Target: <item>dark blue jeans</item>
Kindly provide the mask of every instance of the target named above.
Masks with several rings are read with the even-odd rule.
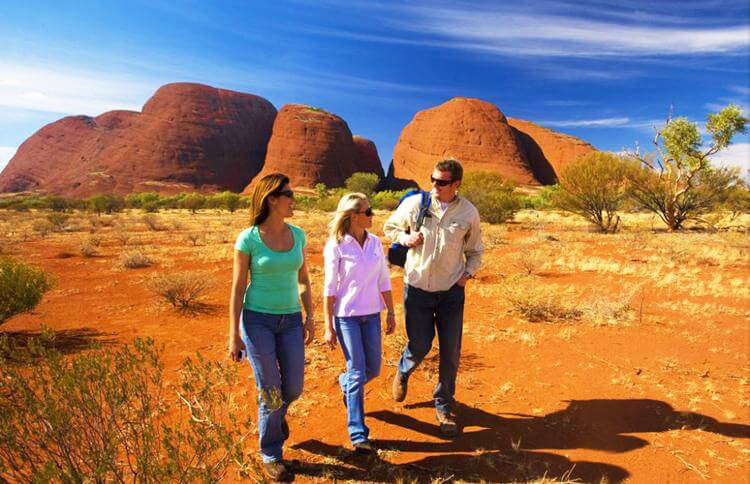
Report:
[[[301,395],[303,388],[304,366],[304,342],[301,313],[281,314],[268,314],[243,309],[241,324],[241,337],[246,347],[248,358],[253,368],[258,394],[259,407],[258,416],[258,425],[260,452],[264,462],[278,461],[282,460],[282,447],[290,432],[285,419],[288,406]]]
[[[335,317],[335,330],[346,360],[347,370],[339,376],[339,383],[347,404],[347,423],[350,439],[353,445],[369,439],[369,430],[364,421],[364,394],[365,384],[379,375],[381,366],[381,332],[380,313],[360,316]]]
[[[447,291],[430,292],[406,285],[404,298],[405,316],[408,341],[398,365],[398,370],[403,378],[408,378],[429,352],[437,329],[439,345],[439,380],[433,394],[436,409],[441,412],[449,412],[454,405],[455,384],[460,360],[465,293],[464,288],[456,284]]]

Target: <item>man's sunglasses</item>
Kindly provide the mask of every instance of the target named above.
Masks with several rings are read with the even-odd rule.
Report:
[[[432,184],[434,184],[438,186],[446,186],[454,182],[454,180],[447,180],[437,179],[432,176],[430,178]]]
[[[373,211],[372,208],[368,207],[367,209],[361,212],[358,211],[355,213],[359,214],[363,214],[369,217],[373,215]]]
[[[291,199],[294,199],[294,194],[293,190],[284,190],[278,191],[273,194],[276,196],[285,196]]]

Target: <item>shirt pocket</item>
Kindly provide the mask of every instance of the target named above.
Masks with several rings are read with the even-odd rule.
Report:
[[[454,220],[449,222],[444,232],[446,245],[458,245],[463,244],[466,235],[469,229],[470,223],[458,220]]]

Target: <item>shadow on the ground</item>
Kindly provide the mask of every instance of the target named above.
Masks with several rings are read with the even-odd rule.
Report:
[[[599,399],[595,400],[572,400],[565,409],[542,416],[515,414],[496,415],[460,403],[455,411],[463,428],[471,428],[453,440],[425,441],[383,439],[374,441],[379,448],[401,452],[426,453],[441,453],[410,463],[412,467],[428,469],[442,469],[463,479],[511,480],[532,479],[543,476],[559,477],[570,471],[569,477],[587,482],[598,481],[604,477],[612,481],[618,481],[630,476],[626,470],[606,463],[571,461],[561,456],[537,451],[539,449],[588,449],[622,454],[649,445],[647,440],[626,434],[698,429],[734,438],[750,438],[750,425],[721,422],[711,417],[697,413],[677,411],[665,402],[647,399],[614,400]],[[442,440],[437,422],[422,422],[409,415],[383,410],[369,413],[370,417]],[[405,409],[433,407],[432,401],[408,405]]]
[[[52,331],[33,331],[29,330],[15,331],[0,331],[0,338],[7,338],[8,345],[0,348],[0,357],[12,361],[17,359],[21,362],[16,352],[25,352],[33,341],[44,348],[56,350],[64,354],[72,354],[88,349],[117,343],[117,339],[111,333],[105,333],[95,329],[85,327],[73,329]]]

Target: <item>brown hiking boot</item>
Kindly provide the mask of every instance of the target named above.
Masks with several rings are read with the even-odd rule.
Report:
[[[452,412],[442,412],[438,410],[436,413],[437,420],[440,426],[440,432],[444,437],[449,438],[456,437],[459,433],[459,427]]]
[[[354,449],[357,454],[364,455],[371,455],[376,453],[374,448],[369,441],[364,441],[353,444]]]
[[[397,369],[392,384],[392,395],[393,399],[397,402],[401,402],[405,399],[407,391],[407,385],[408,379],[401,374]]]
[[[263,467],[264,471],[268,478],[274,481],[285,481],[289,479],[289,474],[287,469],[285,465],[282,461],[274,461],[270,462],[264,462]]]

